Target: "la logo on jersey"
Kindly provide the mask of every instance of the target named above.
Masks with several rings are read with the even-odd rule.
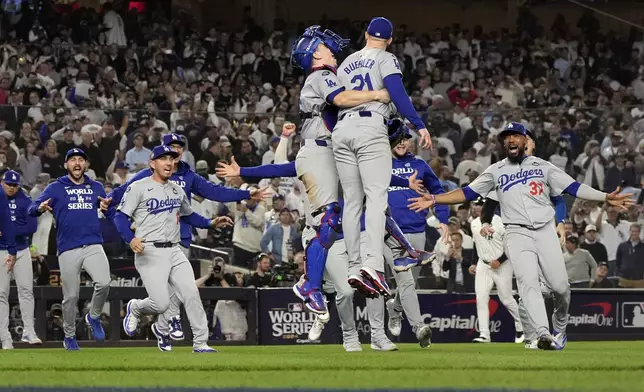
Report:
[[[92,201],[93,197],[93,189],[89,188],[79,188],[67,189],[65,190],[68,197],[68,210],[91,210],[96,209]]]

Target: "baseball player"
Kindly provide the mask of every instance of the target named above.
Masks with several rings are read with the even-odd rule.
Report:
[[[481,236],[487,238],[491,238],[494,233],[491,223],[499,204],[496,200],[496,193],[492,192],[486,200],[483,207],[481,215],[481,220],[482,226],[480,232]],[[520,297],[519,304],[519,314],[524,332],[524,338],[525,348],[532,349],[537,349],[537,340],[536,329],[530,322],[524,302]],[[563,223],[567,215],[567,209],[565,201],[562,196],[556,196],[550,198],[555,210],[555,222],[557,223],[556,230],[559,236],[562,247],[566,237]],[[531,156],[534,150],[536,138],[530,130],[526,129],[527,140],[526,147],[526,155]],[[541,292],[544,297],[551,297],[551,292],[543,282],[543,275],[539,267],[539,277]],[[559,347],[563,349],[567,341],[565,334],[559,343]],[[553,313],[553,320],[557,315]]]
[[[206,353],[217,351],[207,345],[208,331],[206,316],[201,302],[191,266],[187,258],[178,245],[180,240],[180,220],[184,220],[192,226],[200,228],[218,227],[232,224],[230,218],[222,217],[209,220],[192,211],[189,200],[181,187],[169,180],[173,172],[174,161],[179,155],[169,147],[163,145],[154,147],[150,162],[153,175],[130,184],[119,205],[114,221],[117,228],[123,239],[128,243],[135,254],[135,266],[150,297],[142,300],[133,299],[128,302],[126,314],[123,324],[126,334],[131,336],[135,335],[140,316],[147,314],[159,314],[157,321],[151,328],[158,340],[158,346],[161,351],[171,351],[169,336],[159,333],[160,326],[167,326],[169,321],[167,311],[170,305],[170,287],[182,298],[194,335],[193,352]],[[131,231],[130,226],[132,222],[136,228],[136,235]]]
[[[190,201],[193,193],[205,199],[221,202],[231,202],[252,199],[261,200],[264,196],[264,190],[241,190],[214,184],[208,181],[193,171],[189,164],[180,160],[184,153],[185,143],[179,135],[172,133],[163,136],[162,144],[169,147],[178,154],[178,158],[174,161],[173,172],[169,180],[182,188]],[[173,293],[171,297],[171,302],[168,312],[171,316],[169,325],[158,324],[158,332],[163,335],[169,335],[172,340],[183,340],[184,336],[180,319],[180,299]],[[111,206],[116,207],[121,201],[126,189],[135,181],[152,176],[152,170],[148,168],[140,171],[127,183],[114,189],[108,196],[111,201]],[[192,241],[192,229],[188,223],[180,221],[180,248],[189,259],[190,257],[190,245]]]
[[[14,230],[17,255],[15,264],[9,269],[9,273],[0,273],[0,338],[3,342],[7,341],[8,349],[11,344],[11,337],[8,330],[9,320],[9,306],[8,299],[10,283],[12,272],[16,283],[21,315],[23,323],[23,332],[21,341],[31,344],[42,344],[35,331],[34,326],[33,270],[29,248],[31,237],[37,228],[37,219],[26,214],[27,210],[32,201],[20,187],[21,175],[12,169],[4,173],[2,181],[2,188],[7,197],[9,209]],[[6,250],[7,246],[2,235],[0,238],[0,249]]]
[[[545,350],[561,349],[565,336],[570,298],[570,290],[562,254],[553,219],[554,211],[550,203],[550,197],[565,193],[575,197],[595,201],[604,201],[611,205],[627,210],[631,203],[630,194],[604,193],[577,182],[563,171],[548,162],[533,156],[526,156],[525,151],[527,140],[525,127],[520,123],[510,122],[499,135],[508,157],[487,168],[477,179],[467,186],[442,195],[425,195],[410,200],[410,209],[417,211],[438,204],[459,204],[496,190],[501,209],[502,220],[506,228],[504,250],[512,262],[519,290],[531,322],[536,327],[539,348]],[[543,274],[545,283],[554,292],[556,313],[554,328],[555,338],[551,335],[539,282],[539,267]]]
[[[515,343],[522,343],[524,339],[523,329],[519,315],[518,305],[512,294],[512,283],[513,271],[512,266],[503,250],[504,227],[500,217],[496,215],[492,218],[491,225],[494,229],[494,233],[488,237],[484,237],[481,233],[481,211],[486,199],[478,198],[473,204],[473,215],[477,217],[470,224],[473,238],[479,259],[476,265],[470,266],[470,273],[475,273],[475,287],[479,334],[473,341],[477,343],[487,343],[491,342],[489,326],[489,298],[491,290],[495,285],[500,299],[515,321],[515,328],[516,334]]]
[[[0,189],[0,258],[7,273],[0,271],[0,274],[8,276],[16,263],[17,257],[16,230],[15,226],[12,222],[12,214],[10,213],[9,202],[2,186]],[[0,321],[0,336],[2,349],[13,349],[12,339],[8,329],[9,311],[8,298],[9,282],[1,282],[0,302],[1,306],[0,310],[2,319]],[[33,315],[33,309],[31,314]]]
[[[388,137],[388,122],[391,112],[390,105],[374,101],[341,110],[332,137],[334,155],[341,185],[345,195],[345,207],[343,213],[344,232],[350,261],[363,265],[360,272],[382,295],[389,296],[390,292],[384,276],[384,262],[382,240],[385,233],[385,212],[387,208],[387,192],[392,163],[390,156],[391,152]],[[416,112],[403,86],[401,69],[395,55],[385,50],[392,41],[393,26],[387,18],[378,17],[371,21],[365,34],[366,46],[361,50],[348,56],[338,68],[338,79],[345,88],[360,91],[387,90],[398,111],[414,125],[421,138],[421,147],[431,148],[431,139],[422,120]],[[368,244],[365,260],[361,259],[359,246],[360,228],[359,224],[366,195],[366,232]]]
[[[84,174],[87,168],[87,155],[81,149],[71,148],[65,156],[65,166],[68,174],[48,185],[40,196],[28,208],[28,214],[33,217],[39,216],[46,211],[52,212],[57,229],[57,239],[58,257],[63,293],[63,327],[65,334],[63,345],[67,351],[79,350],[75,335],[81,268],[90,275],[94,286],[94,290],[89,313],[85,316],[85,320],[90,329],[95,340],[102,341],[106,337],[100,322],[100,315],[108,295],[111,276],[108,261],[102,246],[103,240],[99,220],[98,210],[102,200],[108,201],[103,186]],[[111,218],[114,212],[114,208],[104,211],[106,217]]]
[[[384,251],[385,260],[399,272],[394,274],[398,291],[394,299],[387,300],[388,322],[388,329],[393,336],[399,336],[401,332],[401,322],[403,310],[421,345],[426,341],[423,337],[425,324],[422,319],[415,287],[416,278],[413,274],[417,269],[407,271],[402,268],[416,265],[416,260],[407,258],[393,260],[393,256],[389,248],[385,246]],[[392,175],[407,177],[416,171],[426,187],[433,194],[443,193],[443,189],[438,178],[426,162],[413,156],[409,151],[411,144],[411,134],[401,119],[394,119],[389,129],[392,160]],[[429,211],[425,210],[420,214],[409,211],[407,204],[409,198],[418,196],[417,192],[407,187],[390,186],[388,196],[389,207],[396,221],[400,223],[401,236],[409,241],[411,247],[421,250],[425,248],[425,233],[426,217]],[[439,228],[443,235],[448,234],[447,224],[449,217],[449,208],[445,206],[436,206],[435,212],[440,223]],[[419,337],[418,331],[422,332]]]

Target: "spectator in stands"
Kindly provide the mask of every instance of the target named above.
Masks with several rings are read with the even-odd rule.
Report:
[[[475,263],[474,258],[474,250],[463,248],[463,237],[461,233],[457,231],[450,234],[451,243],[446,257],[443,263],[443,270],[449,272],[449,279],[447,285],[448,292],[454,292],[458,293],[473,292],[473,277],[468,271],[469,267]]]
[[[608,273],[608,265],[605,261],[600,263],[599,262],[596,270],[595,277],[594,281],[591,282],[590,287],[593,288],[616,288],[615,282],[607,277]]]
[[[279,193],[279,186],[273,186],[275,180],[279,184],[281,178],[271,179],[271,186],[266,190],[272,190],[276,192],[271,199],[270,207],[273,209],[266,213],[265,220],[266,224],[265,231],[266,231],[273,225],[279,223],[280,219],[280,215],[282,211],[285,207],[285,197]]]
[[[293,224],[293,218],[290,212],[287,208],[282,208],[279,214],[279,224],[274,224],[270,226],[263,236],[261,242],[262,252],[267,253],[275,263],[280,264],[290,262],[293,256],[293,245],[297,241],[298,235],[296,227]],[[269,248],[269,243],[272,246]]]
[[[584,249],[579,248],[579,239],[573,235],[566,238],[566,252],[564,252],[564,259],[568,276],[568,279],[571,287],[589,287],[590,283],[595,280],[595,276],[597,264],[590,252]]]
[[[477,150],[474,148],[470,148],[464,155],[462,160],[458,165],[453,175],[459,180],[459,184],[463,185],[469,183],[470,181],[469,175],[471,171],[475,171],[478,173],[482,173],[484,169],[481,164],[476,161],[477,154]]]
[[[630,288],[634,287],[639,288],[644,288],[644,243],[640,241],[641,228],[639,224],[631,224],[628,240],[619,245],[616,252],[616,264],[618,272],[620,287]]]
[[[245,341],[248,330],[246,311],[239,302],[232,300],[219,300],[215,306],[214,313],[215,322],[220,326],[221,332],[225,340],[230,341]],[[234,274],[226,273],[221,280],[221,287],[225,288],[232,287],[243,287]]]
[[[265,223],[265,208],[255,200],[247,200],[236,203],[234,210],[234,220],[233,243],[235,264],[239,266],[246,267],[250,266],[253,260],[261,250],[260,244]],[[256,187],[245,184],[241,189],[257,189]]]
[[[606,248],[601,242],[597,241],[597,230],[595,226],[590,224],[586,226],[585,231],[584,241],[580,244],[580,248],[588,251],[592,256],[598,265],[603,263],[608,265],[608,257],[607,253]]]
[[[618,271],[616,264],[616,253],[619,245],[629,238],[630,223],[622,220],[619,215],[617,209],[605,203],[597,219],[595,224],[601,243],[606,247],[608,258],[609,272],[609,276],[616,276]],[[603,216],[606,215],[607,219],[605,221]]]
[[[40,158],[35,154],[36,150],[36,146],[34,141],[30,141],[25,144],[24,152],[18,159],[18,167],[23,176],[24,185],[31,187],[36,183],[37,176],[42,172],[42,167]]]
[[[52,139],[48,139],[45,145],[45,150],[43,156],[41,157],[42,165],[42,172],[49,174],[53,178],[57,178],[65,174],[64,163],[64,158],[58,151],[56,142]]]
[[[271,284],[272,277],[270,273],[271,269],[271,262],[270,258],[267,254],[261,253],[256,257],[255,264],[255,272],[248,278],[246,283],[248,287],[257,287],[255,288],[266,287]]]
[[[128,167],[131,172],[136,172],[145,168],[147,168],[149,159],[150,158],[151,150],[143,146],[144,142],[144,135],[140,133],[135,134],[133,139],[134,147],[128,151],[125,156],[125,161]]]

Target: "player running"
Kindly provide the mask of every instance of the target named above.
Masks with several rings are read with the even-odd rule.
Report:
[[[190,201],[193,193],[205,199],[221,202],[231,202],[249,199],[262,200],[265,195],[264,190],[241,190],[214,184],[199,175],[185,162],[181,161],[184,152],[185,144],[180,135],[171,133],[163,136],[162,144],[169,147],[178,154],[173,166],[173,172],[169,180],[182,188]],[[184,336],[180,318],[180,299],[172,292],[168,314],[169,324],[158,324],[158,333],[164,336],[169,336],[173,340],[183,340]],[[110,206],[117,207],[121,201],[126,189],[135,181],[152,176],[152,170],[148,168],[138,172],[132,179],[125,184],[114,189],[107,197],[111,201]],[[190,245],[192,241],[192,228],[188,223],[180,221],[180,248],[187,258],[190,258]]]
[[[37,219],[27,214],[27,210],[32,201],[20,187],[20,174],[12,170],[3,173],[2,188],[7,197],[9,210],[14,229],[17,254],[15,264],[7,265],[8,273],[0,272],[0,338],[4,346],[12,349],[11,338],[8,330],[9,322],[9,304],[8,299],[11,276],[16,280],[21,317],[23,322],[23,331],[21,341],[31,344],[42,344],[35,331],[34,320],[33,270],[29,248],[31,235],[37,231]],[[7,251],[8,244],[4,241],[4,236],[0,236],[0,249]]]
[[[499,135],[499,139],[503,142],[507,158],[488,167],[477,179],[467,186],[442,195],[427,194],[410,200],[410,209],[417,211],[439,204],[459,204],[496,190],[501,209],[502,221],[506,226],[505,251],[512,262],[520,293],[530,318],[536,328],[539,348],[545,350],[557,350],[560,346],[556,341],[565,340],[565,330],[570,299],[570,289],[567,279],[567,275],[553,220],[554,210],[550,203],[550,196],[565,193],[578,198],[595,201],[603,201],[626,210],[632,203],[631,194],[604,193],[577,182],[560,169],[542,159],[524,154],[527,141],[525,127],[520,123],[511,122]],[[539,266],[543,274],[545,282],[555,295],[556,322],[553,329],[557,340],[550,333],[545,307],[539,284]]]
[[[385,279],[382,240],[385,233],[385,212],[387,208],[387,192],[392,165],[387,123],[391,113],[391,107],[384,103],[373,100],[361,105],[354,105],[340,111],[339,120],[333,131],[333,151],[340,180],[345,196],[345,205],[343,216],[345,239],[350,261],[362,265],[360,272],[382,295],[389,296],[390,291]],[[363,49],[348,56],[338,68],[338,79],[345,88],[357,91],[370,91],[385,88],[399,112],[412,123],[420,135],[422,148],[431,148],[431,139],[422,120],[416,112],[403,86],[401,69],[395,55],[386,51],[392,40],[393,26],[389,20],[379,17],[371,20],[365,35],[366,45]],[[368,239],[367,254],[364,261],[360,255],[360,217],[363,211],[363,201],[366,195],[366,234]]]
[[[85,270],[91,277],[94,289],[89,312],[84,318],[96,341],[104,340],[105,334],[100,321],[100,315],[108,296],[111,277],[109,264],[102,246],[103,240],[99,221],[98,210],[102,200],[108,201],[103,186],[84,174],[87,168],[87,155],[81,149],[73,148],[68,151],[65,157],[65,166],[68,174],[48,185],[38,199],[28,207],[28,214],[34,218],[48,211],[52,212],[57,229],[57,242],[59,266],[62,283],[63,297],[62,306],[63,310],[64,348],[69,351],[80,350],[75,336],[81,268]],[[106,217],[111,218],[114,212],[114,208],[104,211]]]
[[[149,297],[142,300],[133,299],[128,302],[126,315],[123,321],[124,330],[128,336],[134,336],[140,317],[147,314],[155,314],[159,315],[156,323],[152,325],[152,331],[158,339],[158,346],[161,351],[171,351],[168,335],[159,334],[159,326],[168,326],[167,311],[170,305],[170,288],[182,298],[193,333],[193,352],[206,353],[217,351],[207,345],[208,333],[207,321],[189,261],[178,245],[180,240],[180,220],[184,220],[192,226],[200,228],[212,228],[233,225],[229,217],[220,217],[210,220],[194,212],[186,195],[182,188],[168,179],[172,176],[174,161],[179,155],[167,146],[161,145],[154,148],[150,163],[153,175],[130,184],[120,203],[114,219],[117,230],[135,254],[135,266],[140,275]],[[132,222],[136,228],[136,235],[130,228]]]
[[[12,215],[10,212],[9,203],[3,187],[0,187],[0,259],[7,271],[0,271],[0,274],[7,275],[7,278],[16,263],[17,257],[16,230],[12,220]],[[2,307],[0,310],[2,319],[0,323],[4,324],[0,329],[0,337],[2,345],[2,349],[13,349],[13,345],[11,336],[8,330],[9,312],[8,298],[9,284],[8,278],[6,283],[2,280],[0,299]],[[31,314],[33,315],[33,309]]]

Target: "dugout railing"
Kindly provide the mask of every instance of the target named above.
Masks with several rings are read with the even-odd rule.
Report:
[[[147,293],[144,287],[117,287],[111,286],[107,302],[109,303],[109,331],[105,331],[109,337],[103,342],[94,342],[93,340],[79,341],[80,347],[139,347],[156,346],[156,340],[129,340],[121,339],[122,323],[121,311],[122,304],[134,298],[139,299],[147,297]],[[217,340],[217,345],[237,345],[241,344],[254,345],[258,344],[257,327],[257,290],[250,288],[199,288],[202,301],[234,300],[245,305],[248,330],[245,341],[233,341]],[[47,339],[47,331],[49,304],[62,302],[63,296],[61,287],[45,286],[35,286],[34,290],[35,308],[35,328],[38,335],[43,341],[43,347],[57,348],[61,346],[61,342],[57,340],[53,341]],[[183,341],[173,342],[173,345],[190,345],[192,335],[182,306],[182,315],[186,337]],[[93,292],[93,286],[82,286],[79,293],[79,301],[87,301],[91,299]],[[16,303],[18,298],[16,286],[11,286],[9,299],[10,303]],[[15,347],[28,347],[25,343],[14,342]]]

